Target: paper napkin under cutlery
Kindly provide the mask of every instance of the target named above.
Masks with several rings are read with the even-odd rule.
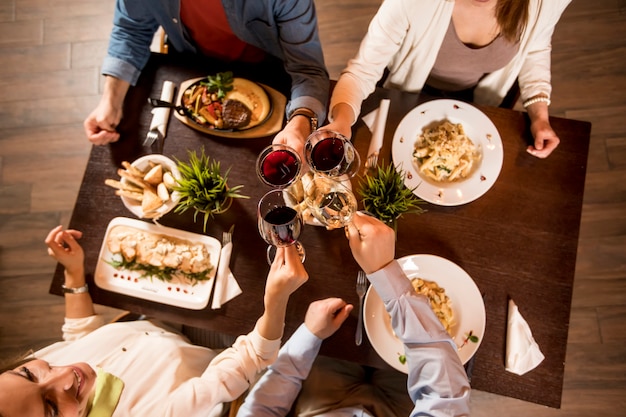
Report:
[[[384,134],[388,113],[390,103],[390,99],[382,99],[378,108],[363,116],[362,119],[368,127],[372,133],[369,148],[367,154],[367,158],[373,154],[378,152],[382,146]]]
[[[153,117],[150,126],[149,130],[157,129],[160,134],[161,138],[165,138],[166,134],[169,117],[171,109],[166,107],[155,107],[152,111]],[[164,81],[160,99],[167,102],[172,103],[174,95],[175,85],[172,81]]]
[[[242,293],[242,291],[239,285],[231,271],[229,266],[232,249],[232,242],[229,242],[222,247],[217,273],[215,279],[214,293],[211,308],[214,309],[219,309],[225,303]]]
[[[538,366],[544,360],[544,356],[534,338],[528,324],[520,313],[516,304],[510,298],[508,308],[507,342],[506,347],[506,360],[505,369],[510,372],[520,375],[522,375]]]

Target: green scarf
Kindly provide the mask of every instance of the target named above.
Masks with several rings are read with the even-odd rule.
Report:
[[[112,416],[119,401],[125,383],[119,378],[98,368],[97,373],[96,388],[90,411],[89,410],[88,417],[110,417]]]

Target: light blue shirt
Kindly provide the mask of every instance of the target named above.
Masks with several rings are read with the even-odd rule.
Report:
[[[325,119],[329,90],[329,77],[326,69],[318,31],[314,0],[222,0],[223,6],[232,31],[242,40],[282,60],[286,71],[290,75],[292,84],[291,95],[286,111],[288,117],[294,109],[303,107],[313,110],[321,123]],[[162,26],[167,34],[170,45],[178,52],[199,53],[187,34],[180,17],[180,0],[117,0],[107,56],[103,62],[102,73],[121,79],[135,85],[150,56],[150,45],[158,27]]]
[[[409,371],[407,385],[409,395],[415,405],[410,417],[423,416],[469,416],[470,386],[465,371],[457,354],[455,345],[430,307],[428,299],[416,293],[396,260],[384,268],[367,276],[382,300],[391,317],[394,331],[404,344]],[[282,348],[276,361],[254,387],[239,410],[238,417],[284,416],[288,413],[306,378],[319,351],[322,341],[310,332],[303,323]],[[365,410],[352,408],[343,408],[322,415],[337,417],[370,416]]]

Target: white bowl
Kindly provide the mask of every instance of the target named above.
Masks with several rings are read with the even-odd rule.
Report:
[[[152,211],[148,214],[144,213],[140,202],[121,195],[122,201],[126,208],[139,218],[143,218],[158,219],[175,208],[180,199],[179,193],[175,191],[170,193],[170,199],[155,211]],[[154,154],[141,157],[130,164],[140,170],[145,171],[150,167],[150,162],[161,164],[165,171],[169,171],[174,178],[178,181],[181,177],[180,171],[178,170],[176,162],[169,158],[159,154]],[[122,176],[120,183],[126,183],[127,179]]]

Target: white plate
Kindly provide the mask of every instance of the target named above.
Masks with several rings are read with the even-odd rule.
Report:
[[[157,225],[143,221],[127,218],[119,217],[113,219],[108,225],[99,256],[94,276],[96,285],[103,289],[152,301],[179,307],[197,310],[205,308],[208,304],[214,283],[221,250],[221,243],[211,236],[201,235],[172,228]],[[128,226],[143,231],[187,240],[193,242],[203,243],[208,250],[213,267],[209,275],[210,279],[193,285],[185,282],[165,282],[156,278],[140,278],[141,272],[115,268],[107,262],[112,259],[113,255],[108,249],[106,242],[110,232],[115,226]]]
[[[409,279],[418,277],[435,282],[444,289],[450,299],[454,317],[454,323],[450,330],[458,349],[459,358],[464,365],[474,355],[481,343],[485,329],[485,309],[482,297],[476,285],[472,279],[464,270],[454,263],[446,259],[433,255],[410,255],[397,260]],[[365,299],[364,308],[364,323],[367,335],[376,352],[391,366],[400,371],[408,373],[408,366],[399,362],[399,356],[404,354],[404,345],[393,333],[390,318],[378,293],[370,286]],[[476,343],[466,340],[470,331],[479,338]]]
[[[143,210],[140,202],[123,196],[121,197],[122,201],[126,208],[139,218],[151,218],[158,219],[176,207],[177,204],[180,199],[180,195],[177,191],[173,191],[170,195],[170,200],[166,202],[149,216],[146,216]],[[146,171],[150,166],[150,162],[161,164],[163,168],[171,173],[173,177],[177,180],[182,178],[176,163],[171,159],[160,154],[151,154],[139,158],[130,164],[143,171]],[[128,180],[121,178],[120,182],[124,183]]]
[[[454,206],[468,203],[478,198],[488,191],[494,184],[500,172],[503,161],[503,147],[500,135],[492,121],[482,112],[470,104],[455,100],[445,99],[431,101],[421,104],[409,112],[403,119],[395,131],[392,146],[392,157],[396,167],[406,173],[405,184],[408,188],[413,189],[415,194],[422,199],[434,204],[446,206]],[[451,182],[436,182],[420,173],[413,161],[414,144],[424,127],[432,123],[447,120],[453,123],[461,123],[466,134],[479,149],[482,156],[478,166],[469,177],[462,180]]]

